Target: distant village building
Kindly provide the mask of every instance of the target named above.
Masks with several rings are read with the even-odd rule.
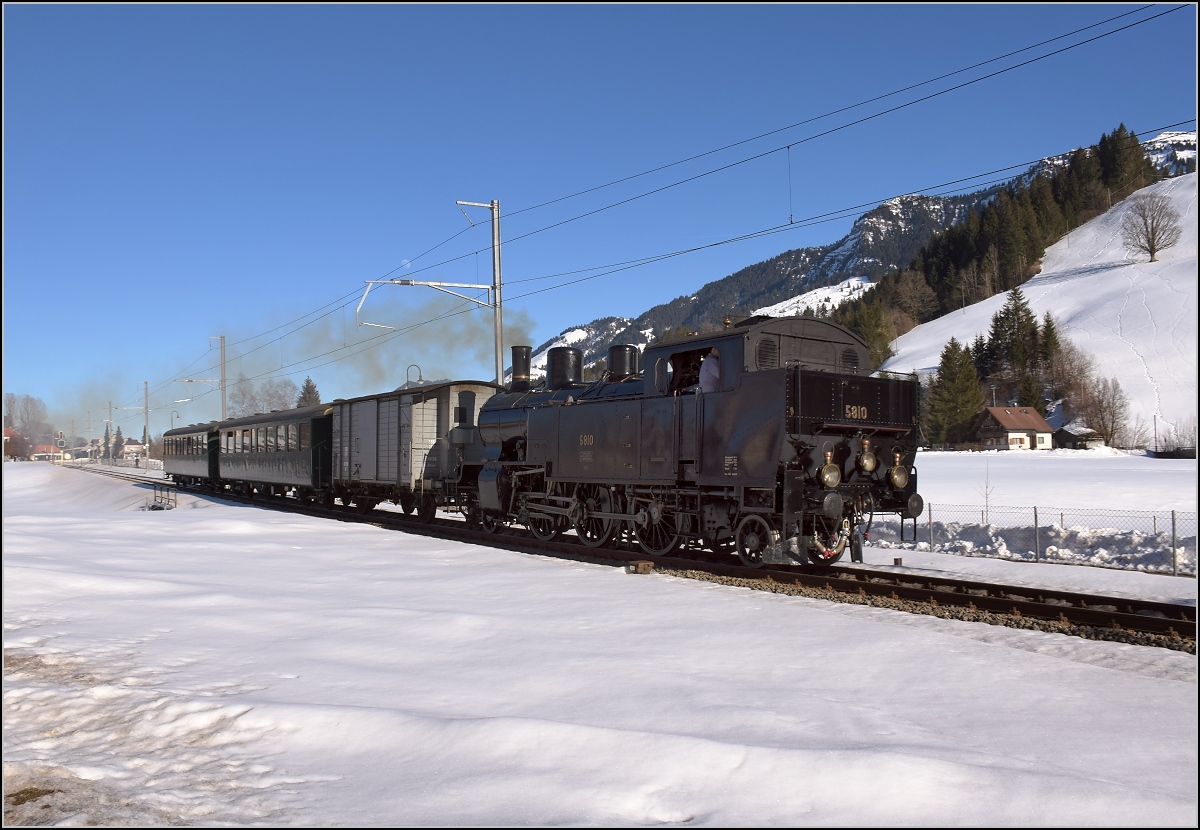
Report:
[[[1089,449],[1106,446],[1102,436],[1078,422],[1072,422],[1055,431],[1053,435],[1054,448],[1081,449]]]
[[[30,454],[30,458],[35,461],[56,461],[61,460],[63,450],[52,444],[39,444],[34,446]]]
[[[23,439],[20,433],[15,429],[8,427],[3,427],[4,456],[7,458],[9,456],[11,448],[17,446]],[[12,445],[10,448],[10,441]]]
[[[1048,450],[1053,448],[1053,430],[1037,410],[1029,407],[986,407],[977,420],[973,433],[975,440],[986,448],[1003,449],[1033,449]]]

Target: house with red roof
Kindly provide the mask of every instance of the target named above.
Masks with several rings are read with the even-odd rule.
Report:
[[[998,407],[986,407],[977,420],[973,433],[974,439],[986,449],[1028,449],[1049,450],[1053,448],[1053,429],[1039,412],[1031,407],[1002,406]]]

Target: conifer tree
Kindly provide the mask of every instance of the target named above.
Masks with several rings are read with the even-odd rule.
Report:
[[[1044,315],[1042,326],[1039,333],[1039,359],[1043,365],[1048,366],[1053,362],[1061,347],[1056,325],[1050,312],[1046,311]]]
[[[865,305],[860,316],[860,328],[858,332],[866,342],[874,366],[878,366],[888,359],[893,353],[889,344],[894,338],[894,330],[885,305],[881,302],[873,302]]]
[[[1030,374],[1025,374],[1022,379],[1018,395],[1018,406],[1033,408],[1044,417],[1046,413],[1044,397],[1034,377]]]
[[[974,340],[970,347],[970,353],[978,374],[981,378],[985,378],[991,374],[992,368],[992,360],[988,345],[987,339],[982,334],[978,334]]]
[[[1038,359],[1038,328],[1036,319],[1019,287],[1011,290],[1004,306],[993,316],[988,341],[989,352],[992,358],[991,373],[1007,369],[1022,373]]]
[[[933,439],[941,443],[959,443],[969,439],[971,427],[984,406],[984,398],[977,373],[968,348],[961,346],[953,337],[943,349],[936,378],[930,388],[929,421]]]
[[[296,407],[301,407],[320,404],[320,394],[316,385],[311,376],[307,376],[297,398]]]

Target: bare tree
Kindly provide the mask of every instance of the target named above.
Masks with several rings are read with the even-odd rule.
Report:
[[[228,412],[231,418],[243,417],[259,413],[263,411],[258,399],[257,391],[253,382],[247,378],[244,373],[240,373],[229,395]]]
[[[1128,426],[1129,406],[1128,399],[1116,378],[1106,378],[1100,377],[1087,384],[1083,394],[1082,416],[1087,426],[1101,436],[1108,446],[1116,446],[1120,443],[1124,443]]]
[[[902,274],[897,285],[896,294],[896,300],[901,310],[918,322],[937,309],[938,299],[936,294],[926,281],[923,275],[916,271],[906,270]]]
[[[52,426],[48,421],[47,409],[45,404],[41,399],[27,395],[17,395],[15,401],[15,428],[19,429],[32,443],[36,444],[49,438],[52,432]]]
[[[295,407],[299,392],[298,388],[295,382],[289,378],[272,378],[263,382],[258,389],[258,398],[265,411],[285,410]]]
[[[1157,253],[1174,245],[1179,241],[1182,232],[1181,217],[1168,198],[1160,194],[1144,194],[1132,198],[1123,218],[1121,229],[1124,246],[1134,256],[1141,254],[1148,255],[1151,262],[1157,261]]]
[[[1175,451],[1185,449],[1195,449],[1197,436],[1197,418],[1193,415],[1172,426],[1167,427],[1160,443],[1162,449],[1168,451]]]
[[[4,393],[4,426],[10,428],[16,428],[16,420],[18,408],[16,393]]]
[[[1046,380],[1050,386],[1052,397],[1065,399],[1069,417],[1074,417],[1074,413],[1082,411],[1087,389],[1095,370],[1094,361],[1071,341],[1064,337],[1060,337],[1058,349],[1049,357],[1046,367]]]

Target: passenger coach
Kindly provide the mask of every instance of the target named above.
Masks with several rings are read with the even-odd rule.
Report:
[[[163,458],[165,475],[182,487],[211,487],[219,476],[217,461],[218,426],[216,421],[203,424],[195,424],[170,430],[163,434]]]
[[[244,495],[293,495],[308,502],[319,498],[325,490],[331,467],[331,453],[329,405],[323,404],[224,421],[219,424],[220,431],[218,459],[219,479],[233,490]]]

